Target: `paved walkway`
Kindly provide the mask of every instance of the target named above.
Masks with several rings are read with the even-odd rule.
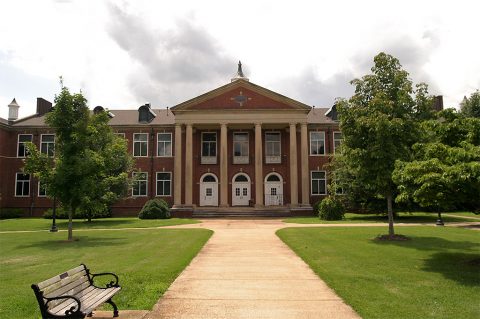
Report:
[[[359,318],[359,316],[316,276],[311,269],[284,244],[275,234],[276,230],[286,226],[279,220],[210,220],[194,226],[214,229],[214,234],[198,255],[174,282],[152,311],[143,318],[270,318],[280,319],[285,318]],[[181,228],[195,227],[186,225]]]

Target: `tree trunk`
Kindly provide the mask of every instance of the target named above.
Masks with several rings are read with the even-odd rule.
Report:
[[[71,207],[69,214],[68,232],[68,241],[73,241],[73,216],[75,213],[76,207]]]
[[[389,237],[391,237],[395,234],[394,231],[394,220],[392,204],[392,196],[391,192],[388,192],[387,197],[387,210],[388,214],[389,230]]]

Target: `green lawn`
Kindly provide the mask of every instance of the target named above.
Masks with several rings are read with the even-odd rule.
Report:
[[[283,221],[287,223],[312,224],[325,224],[348,223],[387,223],[388,221],[387,217],[379,214],[363,214],[345,213],[345,220],[335,221],[324,221],[315,216],[307,217],[293,217],[287,218]],[[416,212],[412,213],[398,213],[398,215],[395,219],[395,222],[402,223],[435,223],[437,219],[437,214],[421,212]],[[462,216],[470,216],[469,213],[448,213],[460,215],[459,217],[442,216],[443,221],[447,223],[450,222],[475,222],[475,220],[460,217]],[[470,213],[472,217],[479,216],[479,222],[480,220],[480,216]]]
[[[119,275],[122,291],[113,298],[120,310],[131,309],[151,309],[173,281],[199,251],[211,235],[213,231],[202,229],[145,229],[139,230],[74,232],[74,236],[80,240],[73,242],[65,242],[66,234],[42,232],[32,233],[8,233],[0,234],[0,318],[39,318],[38,305],[30,285],[47,279],[83,263],[87,265],[93,273],[106,272],[113,272]]]
[[[87,229],[110,228],[137,228],[156,227],[176,225],[198,223],[199,221],[192,219],[185,219],[177,218],[165,219],[143,220],[133,217],[126,217],[122,218],[108,218],[94,219],[90,223],[82,219],[74,220],[73,229]],[[10,219],[0,220],[0,231],[34,230],[50,230],[53,220],[41,218],[19,218],[17,219]],[[68,220],[62,220],[56,220],[57,227],[61,230],[66,230],[68,227]]]
[[[277,231],[278,236],[298,254],[318,275],[364,318],[480,318],[480,231],[446,227],[406,227],[396,230],[412,239],[408,241],[400,242],[372,241],[382,231],[376,227],[366,227],[356,228],[336,227],[334,228],[288,228]]]

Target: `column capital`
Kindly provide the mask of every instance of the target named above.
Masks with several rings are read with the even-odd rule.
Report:
[[[309,124],[307,122],[303,122],[299,124],[303,127],[305,127]]]
[[[291,126],[295,126],[299,123],[293,122],[290,122],[289,124],[291,128]]]
[[[254,123],[255,127],[261,126],[260,127],[262,126],[262,122],[256,122]]]

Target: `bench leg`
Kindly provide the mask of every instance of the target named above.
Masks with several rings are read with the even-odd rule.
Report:
[[[93,315],[92,311],[91,313],[87,314],[87,317],[92,317]]]
[[[115,303],[110,299],[105,302],[109,304],[114,308],[113,313],[113,317],[117,317],[119,316],[118,309]]]

